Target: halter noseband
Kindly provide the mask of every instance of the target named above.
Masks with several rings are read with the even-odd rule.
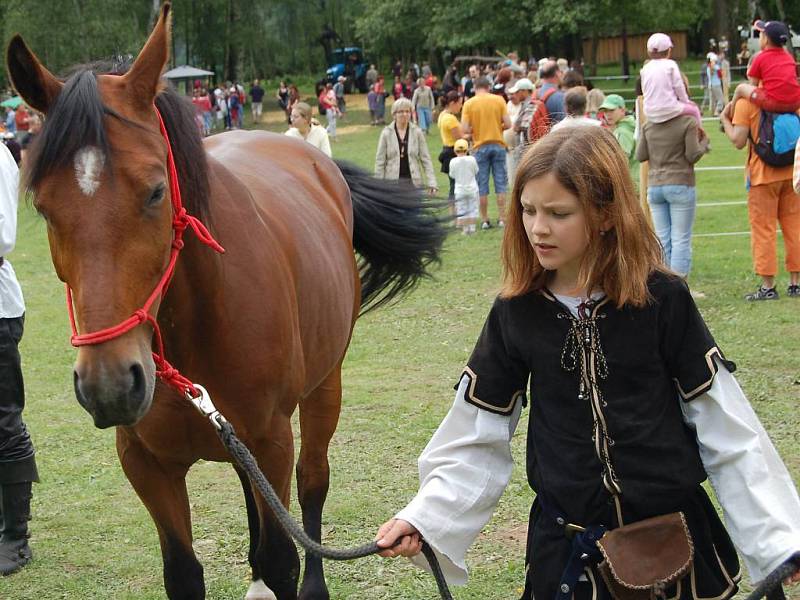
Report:
[[[170,283],[180,251],[184,245],[182,237],[185,230],[190,227],[201,242],[220,253],[224,253],[224,249],[213,237],[203,223],[193,216],[188,214],[182,203],[179,182],[170,141],[164,122],[158,108],[154,106],[159,122],[161,133],[167,143],[167,163],[173,215],[172,223],[173,237],[169,262],[163,275],[142,307],[134,312],[131,316],[114,326],[89,333],[78,334],[75,318],[73,300],[71,288],[66,283],[66,296],[70,323],[72,331],[71,344],[75,347],[100,344],[116,338],[145,322],[151,323],[154,333],[156,349],[152,354],[156,367],[156,375],[166,383],[189,397],[199,396],[198,391],[192,381],[182,375],[165,359],[163,341],[157,320],[148,311],[159,296],[163,297]]]

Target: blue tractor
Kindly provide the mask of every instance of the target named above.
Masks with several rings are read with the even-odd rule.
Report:
[[[331,50],[329,61],[329,66],[326,72],[326,80],[335,84],[340,76],[346,77],[345,88],[347,93],[351,93],[356,89],[363,93],[367,93],[366,73],[370,65],[364,59],[363,52],[360,47],[344,47]]]

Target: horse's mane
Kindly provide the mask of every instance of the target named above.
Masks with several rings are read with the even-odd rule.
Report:
[[[120,115],[103,103],[98,89],[96,75],[102,74],[123,75],[129,67],[129,62],[104,63],[76,66],[66,80],[64,87],[48,112],[40,134],[32,145],[27,165],[26,186],[35,191],[44,179],[54,171],[72,164],[77,152],[87,146],[95,146],[104,156],[106,165],[111,166],[111,147],[105,128],[104,117],[115,118],[136,129],[142,126]],[[155,102],[164,121],[171,143],[183,201],[188,211],[203,219],[208,213],[210,190],[206,155],[195,119],[195,107],[168,85],[156,98]]]

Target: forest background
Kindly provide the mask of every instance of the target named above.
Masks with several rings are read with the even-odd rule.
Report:
[[[689,51],[702,56],[708,49],[708,39],[726,36],[735,52],[739,38],[737,27],[748,25],[754,17],[778,19],[800,26],[800,2],[781,0],[464,0],[436,3],[418,0],[173,0],[174,12],[173,66],[186,64],[214,71],[219,79],[238,80],[294,75],[324,76],[326,61],[325,46],[356,45],[364,48],[367,58],[385,70],[394,60],[429,62],[440,75],[456,54],[492,54],[516,50],[521,57],[557,55],[594,64],[593,56],[582,56],[584,38],[596,42],[603,36],[664,31],[687,31]],[[73,64],[88,62],[91,58],[136,54],[147,36],[161,0],[0,0],[0,17],[4,46],[14,33],[21,33],[40,58],[57,74]],[[590,54],[597,43],[589,44]]]

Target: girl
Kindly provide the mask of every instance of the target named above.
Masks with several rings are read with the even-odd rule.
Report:
[[[292,127],[284,133],[285,135],[301,139],[314,146],[330,157],[332,154],[327,131],[320,124],[316,119],[312,118],[312,109],[310,105],[304,102],[297,102],[292,110],[290,117]]]
[[[502,249],[504,283],[460,380],[454,404],[420,458],[421,489],[407,507],[380,528],[377,538],[385,556],[408,556],[421,566],[427,565],[419,553],[421,536],[437,551],[447,578],[455,584],[466,582],[465,552],[490,516],[511,476],[510,443],[526,400],[526,385],[530,377],[530,416],[527,439],[527,476],[536,496],[529,523],[524,599],[609,598],[608,588],[598,573],[596,546],[586,537],[601,526],[611,530],[656,516],[680,513],[694,545],[690,573],[664,591],[667,597],[727,599],[735,594],[740,570],[735,548],[700,483],[709,477],[727,517],[729,532],[756,581],[800,549],[800,501],[789,475],[731,373],[736,365],[725,359],[705,325],[684,282],[661,265],[661,248],[639,205],[625,159],[611,134],[599,127],[550,133],[528,151],[519,164]]]

